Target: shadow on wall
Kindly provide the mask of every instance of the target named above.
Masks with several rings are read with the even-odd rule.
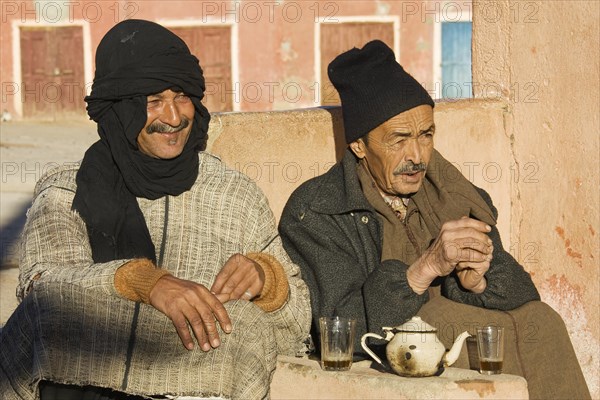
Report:
[[[265,194],[277,221],[291,193],[304,182],[316,176],[324,174],[333,165],[343,157],[346,147],[340,107],[320,107],[305,109],[241,113],[214,113],[209,128],[209,140],[208,151],[218,156],[230,168],[240,171],[257,184]]]
[[[342,110],[340,106],[323,106],[325,107],[320,107],[329,113],[331,117],[332,125],[332,129],[334,137],[335,144],[336,160],[337,162],[341,161],[345,153],[347,146],[345,139],[344,127],[343,120],[343,115]]]

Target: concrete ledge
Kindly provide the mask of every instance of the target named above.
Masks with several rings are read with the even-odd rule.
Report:
[[[271,399],[442,399],[528,399],[527,383],[523,377],[505,374],[491,376],[481,375],[477,371],[453,368],[447,368],[441,376],[424,378],[405,378],[389,373],[380,372],[370,367],[371,361],[356,362],[348,372],[327,372],[322,370],[317,361],[306,359],[279,356],[277,366],[271,386]]]

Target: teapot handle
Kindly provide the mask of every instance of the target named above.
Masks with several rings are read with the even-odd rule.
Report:
[[[385,367],[385,366],[382,362],[379,357],[375,355],[373,351],[369,349],[366,343],[366,338],[371,337],[382,340],[386,340],[390,341],[388,339],[377,334],[371,333],[365,333],[361,338],[361,345],[362,347],[376,362]]]

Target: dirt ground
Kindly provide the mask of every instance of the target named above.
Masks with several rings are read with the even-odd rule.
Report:
[[[15,292],[18,276],[18,256],[17,243],[25,221],[26,212],[30,204],[36,181],[52,167],[66,163],[76,162],[82,158],[86,149],[98,138],[94,123],[86,121],[65,121],[63,122],[3,122],[0,126],[0,163],[1,167],[0,186],[0,325],[4,324],[17,306]]]

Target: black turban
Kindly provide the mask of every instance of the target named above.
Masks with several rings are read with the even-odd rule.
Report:
[[[183,40],[167,29],[155,23],[141,20],[126,20],[113,27],[100,42],[96,55],[96,72],[90,95],[85,98],[88,114],[98,125],[99,140],[87,150],[77,175],[77,189],[72,207],[80,214],[87,226],[94,262],[145,257],[156,261],[155,250],[145,220],[135,197],[141,197],[153,200],[168,195],[176,196],[190,189],[197,177],[199,162],[197,152],[205,148],[210,114],[200,102],[204,95],[205,83],[198,59],[192,55]],[[136,138],[147,122],[147,96],[159,93],[168,89],[182,91],[191,98],[195,111],[191,132],[181,155],[171,159],[157,159],[140,152]]]

